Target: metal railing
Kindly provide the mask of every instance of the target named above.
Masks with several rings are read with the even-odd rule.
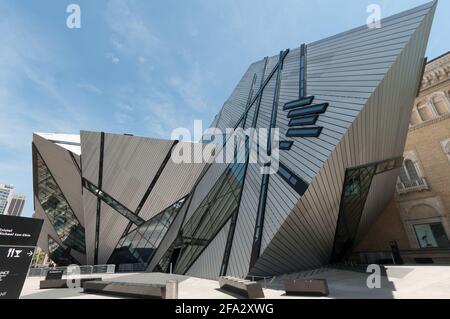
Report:
[[[273,278],[273,276],[263,277],[265,276],[249,276],[248,278],[252,281],[263,281],[263,288],[267,288],[267,283],[269,279]]]
[[[425,190],[429,190],[429,186],[425,178],[420,177],[419,179],[401,182],[399,181],[397,184],[397,192],[400,194],[404,194],[412,192],[422,191]]]
[[[115,273],[116,265],[112,264],[106,265],[89,265],[79,266],[80,272],[81,275],[102,274],[111,274]],[[67,267],[57,267],[53,268],[47,267],[33,267],[29,269],[28,276],[31,277],[46,277],[48,270],[63,270],[63,275],[67,275]]]
[[[146,271],[147,265],[146,263],[131,263],[129,264],[120,264],[117,270],[118,273],[127,273],[144,272]]]

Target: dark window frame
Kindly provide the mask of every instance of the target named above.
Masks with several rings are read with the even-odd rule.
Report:
[[[83,246],[81,250],[79,250],[77,245],[73,246],[68,244],[64,244],[69,247],[83,254],[87,253],[86,252],[85,235],[85,229],[76,215],[70,204],[58,183],[46,162],[43,157],[34,143],[32,143],[33,160],[35,167],[34,175],[35,181],[35,185],[34,194],[36,198],[53,228],[60,239],[63,243],[67,238],[71,238],[69,234],[64,240],[58,232],[58,230],[55,225],[57,220],[51,220],[57,216],[50,218],[44,204],[40,201],[40,183],[43,182],[38,180],[40,179],[39,172],[39,161],[41,161],[44,166],[46,171],[54,184],[57,188],[58,192],[58,196],[62,196],[61,197],[67,207],[70,211],[74,221],[76,221],[77,227],[79,227],[82,234],[82,238]]]
[[[298,109],[290,110],[287,116],[289,118],[291,118],[303,116],[317,114],[321,114],[325,113],[329,105],[329,103],[328,102],[324,103],[316,104],[305,107]]]
[[[303,128],[289,128],[286,134],[286,137],[317,137],[321,134],[323,127],[305,127]]]

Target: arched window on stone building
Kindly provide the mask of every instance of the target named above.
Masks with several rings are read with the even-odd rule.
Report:
[[[412,152],[409,152],[405,155],[405,159],[399,175],[397,186],[397,190],[399,194],[403,194],[417,191],[428,190],[429,188],[422,170],[419,163],[416,155]]]
[[[399,178],[401,182],[405,184],[409,182],[409,178],[407,173],[406,172],[405,167],[401,167],[400,172]]]
[[[415,181],[419,180],[419,175],[417,170],[412,160],[406,159],[404,165],[410,181]]]
[[[428,121],[434,118],[433,112],[430,105],[426,102],[422,102],[417,105],[417,109],[421,119],[423,120],[421,121]]]
[[[443,115],[449,113],[450,111],[449,106],[450,108],[450,103],[447,97],[444,92],[440,92],[442,93],[436,94],[433,96],[432,101],[438,115]]]

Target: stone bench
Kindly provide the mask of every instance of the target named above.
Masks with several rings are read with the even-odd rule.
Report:
[[[297,279],[295,280],[285,280],[284,283],[286,295],[309,296],[329,296],[329,291],[326,279]]]
[[[231,292],[243,297],[251,299],[260,298],[265,298],[262,288],[260,284],[256,282],[248,280],[231,277],[219,277],[219,284],[221,289]]]
[[[40,281],[40,289],[59,289],[68,288],[67,281],[66,279],[48,279]],[[80,278],[80,284],[82,288],[86,282],[93,281],[100,281],[103,279],[101,278]]]
[[[120,296],[132,298],[159,299],[166,299],[166,285],[154,284],[133,283],[125,282],[101,281],[91,281],[85,283],[83,288],[85,293],[103,294]]]

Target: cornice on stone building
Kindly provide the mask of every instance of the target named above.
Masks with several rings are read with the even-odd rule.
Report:
[[[450,79],[450,51],[436,58],[431,61],[426,65],[421,87],[421,91],[424,91],[430,88],[446,81]]]
[[[425,68],[421,85],[420,93],[413,108],[413,114],[411,120],[410,131],[422,128],[448,118],[450,114],[450,105],[449,88],[448,84],[450,83],[450,51],[428,62]],[[442,114],[442,110],[438,113],[435,103],[437,98],[442,100],[447,106],[448,111]],[[419,109],[427,108],[431,115],[426,118],[419,114]]]

